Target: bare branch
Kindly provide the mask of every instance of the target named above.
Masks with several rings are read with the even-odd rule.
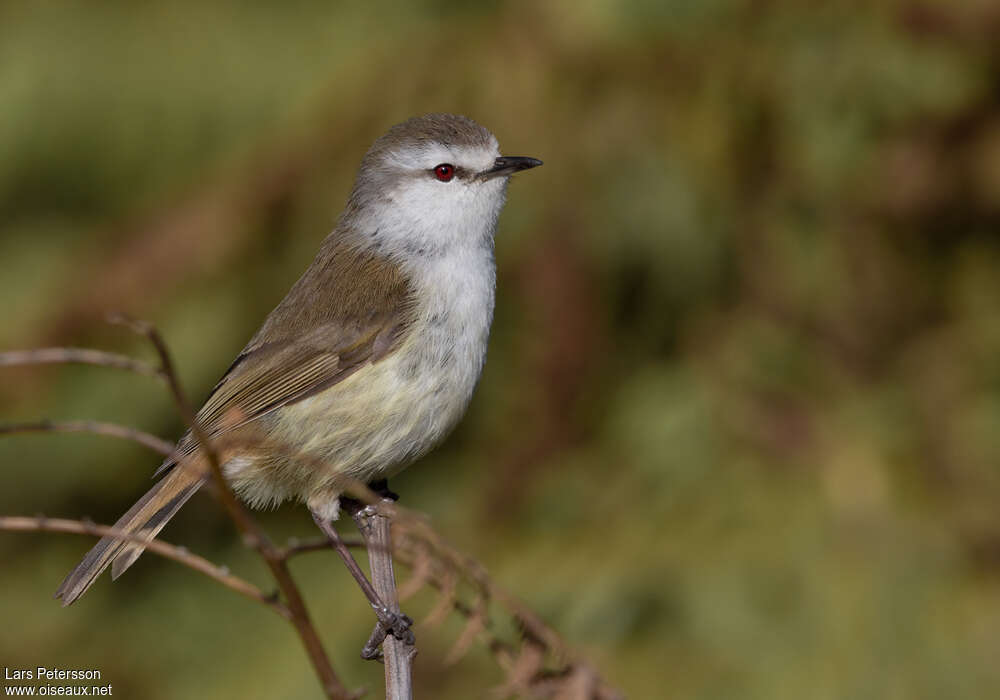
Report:
[[[120,324],[147,338],[155,348],[161,363],[160,371],[166,379],[176,406],[209,464],[217,496],[243,537],[264,559],[286,599],[291,615],[290,620],[298,633],[326,695],[333,700],[353,700],[357,695],[346,688],[334,671],[321,641],[309,615],[300,591],[291,575],[280,549],[274,546],[266,535],[235,496],[224,478],[220,456],[200,424],[181,386],[165,341],[152,324],[116,313],[108,318],[110,322]]]
[[[604,682],[590,664],[572,649],[529,608],[495,583],[481,564],[451,547],[424,519],[394,504],[394,513],[407,516],[393,521],[397,526],[392,548],[398,561],[421,571],[421,575],[443,594],[439,606],[447,606],[470,621],[449,655],[449,660],[455,660],[466,650],[471,639],[477,636],[483,640],[499,664],[508,674],[508,683],[538,697],[566,697],[605,700],[620,700],[621,693]],[[524,637],[519,651],[497,637],[490,629],[491,623],[487,613],[487,603],[495,600],[517,623]],[[456,579],[460,577],[472,586],[475,603],[470,607],[457,596]],[[541,661],[529,664],[528,660],[550,656],[556,664],[556,670],[543,670]],[[579,695],[579,688],[587,688],[587,694]],[[432,559],[432,564],[425,563],[423,559]],[[582,678],[592,679],[583,685]],[[527,673],[528,667],[533,667],[532,673]]]
[[[468,651],[476,639],[486,628],[487,615],[485,602],[481,598],[475,608],[470,611],[465,627],[447,654],[444,661],[445,665],[452,665],[458,662]]]
[[[513,692],[538,697],[596,700],[621,700],[621,693],[604,682],[594,668],[578,654],[569,649],[560,636],[541,622],[533,612],[494,583],[481,564],[451,548],[438,534],[432,531],[424,518],[396,504],[392,504],[393,525],[397,527],[392,542],[394,560],[410,569],[411,575],[440,592],[440,600],[422,624],[439,624],[450,609],[468,621],[448,656],[448,662],[455,662],[466,652],[472,640],[478,636],[508,677],[498,694],[501,698]],[[489,600],[495,600],[513,619],[525,636],[518,648],[493,633],[487,608]],[[329,551],[329,542],[325,539],[311,539],[291,544],[283,550],[287,557],[318,551]],[[474,604],[465,603],[457,594],[460,578],[473,587]],[[553,656],[557,666],[554,670],[542,670],[539,653]],[[409,587],[412,578],[403,585]],[[361,543],[351,542],[352,547]]]
[[[454,609],[458,601],[457,594],[459,579],[459,573],[450,569],[444,569],[436,579],[430,579],[439,593],[439,598],[437,603],[424,620],[424,624],[434,626],[443,622],[450,610]],[[418,561],[425,557],[418,557]]]
[[[84,364],[122,369],[138,374],[159,379],[165,379],[161,370],[148,363],[120,354],[86,348],[52,347],[36,349],[0,352],[0,366],[18,366],[40,364]]]
[[[0,435],[23,433],[45,432],[68,433],[89,433],[119,438],[135,442],[165,456],[171,455],[174,451],[174,445],[152,434],[118,424],[85,420],[73,421],[58,421],[44,420],[39,422],[11,424],[0,424]]]
[[[353,516],[366,542],[373,586],[381,601],[392,613],[401,614],[396,588],[392,557],[390,526],[392,521],[375,506],[367,506],[357,510]],[[412,643],[412,636],[407,642],[390,634],[382,641],[385,665],[386,700],[412,700],[412,660],[416,653],[416,648]]]
[[[265,594],[257,587],[245,580],[230,573],[225,567],[221,567],[202,557],[190,552],[185,548],[168,543],[160,539],[150,540],[140,533],[129,533],[117,528],[82,521],[41,517],[0,516],[0,530],[13,531],[38,531],[68,533],[93,536],[112,536],[125,540],[141,542],[148,551],[181,564],[206,576],[226,587],[242,595],[265,605],[286,619],[291,619],[291,611],[273,596]]]
[[[289,559],[300,554],[322,551],[326,552],[330,552],[330,543],[328,539],[324,538],[312,538],[305,541],[301,541],[297,539],[290,540],[286,547],[280,549],[279,553],[282,559]],[[360,536],[347,536],[341,535],[340,539],[348,548],[364,548],[366,545],[365,541]]]
[[[481,564],[451,547],[430,525],[425,516],[381,499],[365,485],[345,478],[342,491],[370,507],[357,509],[369,514],[357,520],[365,537],[344,540],[349,547],[367,547],[378,598],[399,612],[391,557],[411,568],[411,577],[403,588],[408,595],[427,584],[437,589],[441,597],[430,618],[442,618],[450,608],[468,621],[448,656],[451,662],[462,656],[476,637],[483,641],[508,677],[499,694],[515,692],[531,696],[562,699],[617,700],[622,697],[529,608],[495,584]],[[181,387],[164,340],[152,325],[119,315],[110,319],[149,339],[161,362],[161,368],[124,356],[90,349],[56,348],[0,353],[0,366],[52,363],[80,363],[119,368],[166,381],[178,410],[189,427],[212,476],[215,493],[246,542],[264,558],[284,597],[286,603],[209,561],[173,544],[82,521],[0,516],[0,530],[65,532],[141,541],[148,550],[193,569],[248,598],[263,603],[293,624],[328,697],[336,700],[355,699],[334,672],[287,566],[290,559],[298,554],[329,549],[328,539],[289,543],[284,547],[275,546],[231,491],[222,473],[222,454],[257,442],[252,434],[207,436]],[[131,440],[162,454],[173,454],[174,446],[153,435],[125,426],[91,421],[46,421],[0,426],[0,435],[22,432],[85,432]],[[409,698],[410,664],[415,649],[390,636],[385,641],[387,698]],[[520,644],[513,645],[495,636],[489,613],[490,602],[497,602],[513,619],[523,634]],[[291,458],[322,464],[319,459],[266,439],[269,449],[285,449]],[[458,591],[460,583],[471,587],[472,604],[463,601]],[[394,537],[389,536],[390,519]]]

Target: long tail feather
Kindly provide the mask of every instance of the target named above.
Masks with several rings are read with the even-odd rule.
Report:
[[[153,539],[186,501],[193,495],[204,482],[204,476],[191,468],[186,469],[179,465],[158,482],[129,509],[114,525],[115,529],[127,534],[139,536],[148,541]],[[136,561],[146,547],[142,541],[124,540],[111,536],[106,536],[99,541],[67,576],[54,596],[61,599],[64,606],[70,605],[85,593],[107,567],[113,563],[112,574],[115,579]]]

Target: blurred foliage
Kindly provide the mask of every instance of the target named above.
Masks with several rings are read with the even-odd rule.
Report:
[[[428,110],[465,113],[493,129],[507,153],[539,156],[547,164],[513,182],[498,236],[499,301],[487,369],[468,417],[445,446],[393,481],[393,488],[585,652],[632,698],[984,698],[1000,692],[1000,9],[991,1],[889,0],[880,3],[701,0],[388,3],[5,2],[0,8],[0,287],[5,309],[0,348],[89,344],[143,354],[148,350],[99,321],[106,310],[121,309],[155,322],[167,336],[191,394],[201,397],[308,262],[346,198],[354,169],[371,141],[393,123]],[[277,617],[150,555],[115,585],[103,580],[79,605],[62,611],[50,594],[88,544],[78,538],[0,534],[0,657],[8,667],[99,667],[121,697],[315,697],[319,689],[293,634]],[[115,519],[145,488],[156,459],[137,448],[86,436],[31,436],[0,441],[0,512]],[[85,417],[124,422],[170,437],[181,429],[164,391],[148,380],[91,368],[4,370],[0,393],[3,421]],[[357,660],[371,616],[333,556],[295,565],[336,666],[351,684],[380,688],[381,668]],[[441,663],[458,623],[419,632],[418,697],[475,698],[502,677],[481,650],[452,668]],[[266,580],[209,498],[197,498],[165,532],[165,538]],[[279,537],[311,533],[306,513],[290,506],[261,518]]]

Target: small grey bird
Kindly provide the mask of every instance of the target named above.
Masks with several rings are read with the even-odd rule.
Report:
[[[495,136],[467,117],[434,113],[396,125],[374,143],[363,159],[347,206],[311,265],[272,312],[209,395],[196,417],[208,436],[225,445],[223,471],[236,493],[252,506],[264,507],[295,498],[307,504],[321,528],[336,519],[345,476],[369,483],[389,477],[430,450],[451,431],[465,411],[484,365],[495,295],[494,234],[510,175],[542,164],[534,158],[501,156]],[[196,440],[188,433],[159,471],[166,474],[119,519],[114,528],[151,540],[209,477]],[[66,606],[79,599],[110,564],[117,579],[143,552],[142,542],[103,537],[65,579],[56,594]]]

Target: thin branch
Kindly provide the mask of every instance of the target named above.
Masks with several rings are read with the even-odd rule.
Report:
[[[281,558],[287,560],[301,554],[321,551],[330,552],[330,543],[328,538],[310,538],[304,541],[292,537],[284,548],[279,549]],[[349,536],[341,535],[340,539],[347,547],[357,549],[364,548],[366,544],[363,538],[359,536]]]
[[[249,582],[230,573],[227,568],[218,566],[210,561],[183,548],[158,539],[148,540],[147,536],[140,533],[130,533],[117,528],[82,521],[42,517],[0,516],[0,530],[11,531],[38,531],[67,533],[94,536],[112,536],[123,540],[141,542],[148,551],[181,564],[204,575],[239,594],[265,605],[289,621],[292,614],[288,607],[271,595],[266,594]]]
[[[414,540],[411,546],[418,547],[428,547],[442,562],[445,567],[456,570],[476,586],[485,597],[500,602],[521,625],[525,633],[540,641],[563,662],[576,657],[557,633],[547,625],[529,608],[494,582],[490,577],[483,565],[471,557],[455,549],[442,538],[424,519],[413,517],[401,521],[405,525],[400,532],[401,537]],[[398,505],[394,508],[401,510]]]
[[[0,367],[42,364],[84,364],[122,369],[138,374],[161,379],[165,379],[162,371],[151,364],[120,354],[86,348],[51,347],[37,349],[0,352]]]
[[[451,609],[468,620],[449,657],[463,655],[473,637],[480,637],[509,677],[501,692],[516,691],[539,697],[617,699],[622,695],[603,682],[591,665],[569,650],[562,638],[525,605],[496,585],[480,563],[450,547],[421,514],[381,501],[366,485],[346,479],[342,491],[370,507],[359,509],[370,514],[357,520],[366,537],[345,539],[349,547],[367,546],[374,582],[381,600],[399,612],[391,557],[412,569],[408,589],[429,585],[441,592],[440,612]],[[247,434],[235,441],[224,436],[210,442],[183,392],[164,340],[152,325],[118,315],[108,320],[124,325],[151,341],[159,356],[161,368],[114,353],[78,348],[56,348],[0,353],[0,366],[52,363],[80,363],[124,369],[165,381],[209,468],[215,492],[247,544],[257,550],[268,565],[285,599],[286,603],[207,560],[174,545],[82,521],[30,518],[0,517],[0,530],[47,531],[107,536],[139,541],[150,551],[192,568],[246,597],[261,602],[291,622],[298,633],[328,698],[339,700],[354,698],[335,675],[288,568],[288,560],[302,553],[329,549],[328,539],[289,543],[277,548],[232,493],[222,474],[220,454],[247,443]],[[46,421],[0,426],[0,435],[21,432],[87,432],[130,440],[169,456],[175,447],[155,436],[126,426],[90,421]],[[385,640],[387,698],[409,698],[410,659],[415,650],[391,636]],[[488,604],[496,600],[516,622],[524,636],[519,647],[499,639],[491,629]],[[473,602],[467,604],[456,595],[459,579],[472,586]],[[317,459],[288,448],[288,456],[312,462]],[[544,669],[544,656],[554,658],[558,667]],[[384,525],[384,530],[373,534],[370,524]],[[396,535],[389,541],[390,518]]]
[[[152,434],[119,424],[86,420],[68,421],[43,420],[38,422],[10,424],[0,424],[0,435],[23,433],[48,432],[65,433],[88,433],[119,438],[132,441],[168,457],[174,452],[174,444],[166,441]]]
[[[326,695],[333,700],[352,700],[358,696],[347,689],[334,671],[316,630],[312,623],[300,591],[289,571],[286,560],[281,557],[281,550],[275,547],[235,496],[225,480],[219,455],[200,424],[181,386],[168,349],[162,337],[152,324],[115,313],[108,318],[109,322],[120,324],[147,338],[155,348],[161,363],[160,371],[166,379],[176,406],[209,463],[217,496],[247,543],[261,554],[285,597],[291,614],[290,620],[298,633]]]
[[[563,691],[570,693],[559,697],[592,698],[600,700],[621,700],[622,694],[604,682],[588,662],[570,649],[566,643],[529,608],[494,582],[480,563],[453,548],[417,514],[396,504],[384,503],[379,506],[390,512],[398,531],[391,542],[395,560],[419,574],[426,583],[439,591],[442,597],[439,607],[430,616],[441,618],[449,608],[468,621],[463,633],[455,643],[449,660],[454,661],[464,652],[473,637],[479,637],[508,675],[508,683],[546,698]],[[485,607],[490,599],[498,602],[515,621],[525,638],[520,650],[495,635]],[[552,655],[559,667],[557,671],[543,671],[537,664],[534,673],[526,673],[526,658],[537,658],[536,649]],[[306,540],[285,549],[288,557],[328,548],[326,540]],[[475,602],[470,606],[457,596],[456,585],[458,575],[474,587]],[[578,686],[581,678],[592,679],[587,683],[588,692],[582,695],[569,685]]]

